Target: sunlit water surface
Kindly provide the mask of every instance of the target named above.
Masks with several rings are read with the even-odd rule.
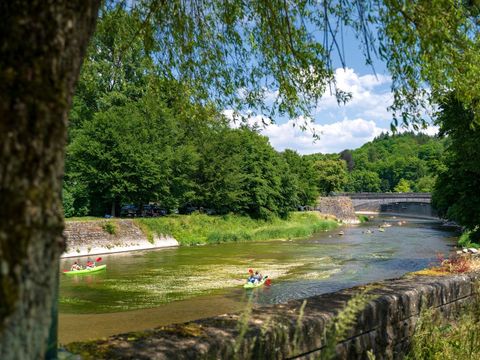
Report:
[[[448,253],[455,241],[455,234],[442,228],[439,223],[431,220],[390,218],[376,219],[364,225],[348,227],[318,234],[308,239],[279,241],[234,243],[188,247],[102,256],[102,262],[108,265],[107,270],[96,274],[70,277],[62,276],[60,288],[60,342],[64,343],[109,335],[120,332],[138,330],[176,322],[181,322],[241,309],[249,299],[256,304],[278,303],[334,291],[351,286],[394,277],[426,267],[434,261],[437,253]],[[242,286],[249,268],[258,269],[272,278],[272,286],[245,291]],[[61,262],[62,269],[69,268],[75,259],[68,259]],[[378,231],[378,225],[385,222],[392,225],[383,232]],[[399,220],[406,220],[405,224],[399,225]]]

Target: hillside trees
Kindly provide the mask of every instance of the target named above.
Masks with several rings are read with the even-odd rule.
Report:
[[[412,190],[409,181],[403,178],[399,180],[399,181],[393,190],[395,192],[400,193],[411,192]]]
[[[381,134],[372,141],[365,144],[360,148],[352,150],[345,150],[338,154],[315,154],[304,156],[315,164],[318,180],[318,188],[324,195],[332,191],[363,192],[392,192],[401,183],[397,190],[402,188],[402,192],[409,191],[427,192],[432,191],[436,175],[444,166],[444,150],[448,139],[441,139],[420,133],[406,132],[393,135],[388,134]]]
[[[348,192],[381,192],[381,180],[377,172],[363,169],[359,169],[351,172],[348,175],[348,180],[345,189]]]
[[[349,175],[349,180],[347,187],[351,192],[355,189],[369,188],[373,191],[382,191],[386,192],[393,191],[402,179],[409,182],[411,191],[431,191],[433,182],[438,170],[442,168],[444,146],[445,140],[421,134],[409,132],[395,135],[383,134],[358,149],[351,151],[355,164],[353,170]],[[407,189],[403,184],[400,188]]]

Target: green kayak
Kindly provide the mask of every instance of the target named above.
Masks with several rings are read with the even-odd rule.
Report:
[[[254,288],[262,286],[265,282],[267,280],[268,276],[264,276],[262,280],[254,283],[250,282],[248,282],[242,286],[246,289]]]
[[[62,272],[66,275],[73,275],[86,274],[100,271],[106,269],[107,265],[104,264],[104,265],[95,266],[95,267],[88,269],[76,270],[66,271]]]

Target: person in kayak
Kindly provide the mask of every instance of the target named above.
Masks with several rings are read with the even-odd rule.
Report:
[[[255,278],[254,273],[252,269],[249,269],[249,279],[248,277],[247,282],[255,283],[253,282],[255,282]]]
[[[250,276],[249,277],[247,281],[248,282],[254,283],[259,282],[263,279],[263,276],[257,271],[254,273],[252,269],[249,269]]]
[[[263,278],[262,274],[261,274],[257,271],[256,271],[254,276],[255,280],[256,281],[260,282]]]
[[[95,263],[89,259],[88,260],[86,264],[86,269],[91,269],[95,267]]]
[[[71,271],[83,270],[82,269],[82,268],[78,263],[76,260],[72,265],[71,267]]]

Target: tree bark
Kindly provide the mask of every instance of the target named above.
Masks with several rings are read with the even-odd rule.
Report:
[[[48,349],[49,328],[52,322],[51,312],[55,302],[55,288],[58,282],[59,257],[64,247],[61,194],[68,111],[70,107],[73,91],[88,41],[94,29],[100,0],[9,0],[0,2],[0,243],[0,359],[43,359]]]

